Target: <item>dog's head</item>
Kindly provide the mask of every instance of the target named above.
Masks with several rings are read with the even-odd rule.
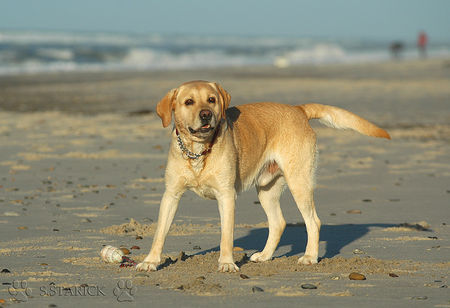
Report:
[[[202,141],[207,139],[214,134],[215,130],[225,116],[225,111],[229,105],[231,97],[219,84],[205,81],[193,81],[182,84],[180,87],[170,90],[166,95],[157,105],[157,113],[161,119],[164,127],[166,127],[171,123],[173,111],[174,117],[175,125],[179,132],[187,136],[194,141]]]

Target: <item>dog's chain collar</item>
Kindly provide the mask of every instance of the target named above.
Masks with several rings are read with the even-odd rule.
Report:
[[[187,149],[182,140],[180,136],[177,131],[177,142],[179,146],[183,153],[185,153],[188,158],[193,159],[197,159],[205,154],[210,151],[210,148],[209,148],[205,150],[201,153],[194,153]]]
[[[217,127],[211,143],[209,147],[200,153],[194,153],[187,149],[182,140],[179,134],[177,129],[175,129],[177,137],[177,142],[179,147],[186,156],[190,159],[197,159],[211,152],[212,145],[213,145],[216,138],[219,127]]]

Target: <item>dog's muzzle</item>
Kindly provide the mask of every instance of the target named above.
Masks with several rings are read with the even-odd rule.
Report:
[[[202,133],[207,133],[213,130],[214,130],[214,126],[213,128],[210,124],[204,124],[198,129],[196,129],[196,130],[190,127],[188,127],[189,130],[191,134]]]
[[[191,134],[202,133],[207,133],[214,129],[211,124],[211,121],[213,117],[213,113],[209,110],[205,109],[200,111],[199,115],[201,122],[201,127],[197,129],[194,129],[191,127],[188,128]]]

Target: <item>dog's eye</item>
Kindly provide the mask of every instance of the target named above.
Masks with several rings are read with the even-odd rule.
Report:
[[[215,97],[210,97],[209,99],[208,97],[208,102],[211,103],[215,103],[216,101]]]
[[[185,101],[185,105],[193,105],[194,103],[194,101],[192,99],[188,99]]]

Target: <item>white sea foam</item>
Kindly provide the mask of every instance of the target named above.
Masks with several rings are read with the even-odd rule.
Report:
[[[283,56],[276,57],[276,62],[284,61],[284,66],[292,65],[305,64],[318,64],[338,62],[342,62],[347,56],[345,51],[340,47],[336,45],[332,44],[326,44],[320,43],[315,45],[308,48],[299,48],[292,51],[288,52]]]
[[[280,67],[308,64],[347,63],[386,61],[390,58],[388,42],[357,40],[342,40],[299,38],[221,36],[177,35],[166,35],[152,34],[144,35],[97,33],[34,32],[0,31],[0,75],[11,74],[65,71],[140,70],[186,69],[211,67],[261,65],[274,65]],[[428,53],[430,57],[450,57],[450,42],[430,46]],[[406,44],[402,54],[403,58],[414,58],[418,55],[414,42]]]

